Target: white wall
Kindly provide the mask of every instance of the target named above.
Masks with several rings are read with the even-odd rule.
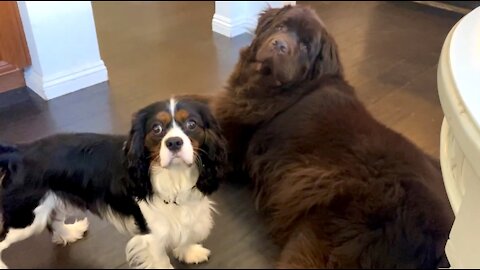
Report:
[[[17,1],[33,65],[25,71],[26,85],[43,98],[47,100],[108,80],[107,70],[100,56],[91,3],[90,1],[75,1],[71,2],[63,1]]]
[[[257,24],[258,16],[263,10],[269,7],[276,8],[281,7],[288,4],[295,5],[296,1],[215,1],[215,13],[212,20],[212,30],[223,35],[231,38],[244,33],[253,32]]]

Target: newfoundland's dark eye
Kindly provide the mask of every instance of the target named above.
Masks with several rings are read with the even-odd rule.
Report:
[[[153,126],[152,130],[155,135],[160,135],[162,133],[163,129],[161,125],[159,124],[157,124]]]
[[[193,120],[188,120],[185,125],[187,126],[185,127],[189,130],[193,130],[197,127],[197,123]]]
[[[307,42],[302,42],[300,45],[301,49],[304,50],[309,50],[309,46]]]

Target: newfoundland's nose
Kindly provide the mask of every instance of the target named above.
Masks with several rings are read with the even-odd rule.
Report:
[[[274,39],[271,44],[272,46],[277,52],[282,53],[287,53],[288,51],[288,47],[287,42],[281,39]]]
[[[168,138],[165,143],[168,149],[173,152],[178,152],[181,148],[183,144],[183,140],[179,137],[170,137],[172,138]]]

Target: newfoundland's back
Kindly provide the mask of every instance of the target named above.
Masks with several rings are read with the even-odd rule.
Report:
[[[375,120],[356,97],[350,93],[351,88],[345,81],[335,80],[325,81],[314,91],[270,122],[261,127],[254,136],[249,148],[248,161],[250,172],[256,181],[259,206],[274,212],[277,219],[272,219],[270,226],[281,242],[286,241],[301,223],[315,231],[318,239],[311,239],[313,247],[316,242],[329,242],[329,250],[318,252],[332,254],[334,262],[321,262],[334,267],[391,267],[424,268],[435,267],[442,258],[451,220],[451,216],[435,186],[441,183],[441,174],[428,157],[411,142]]]
[[[311,165],[315,164],[318,166],[324,163],[335,165],[347,166],[348,162],[345,158],[351,154],[355,144],[363,137],[370,139],[374,130],[381,126],[377,123],[372,121],[371,117],[352,92],[352,88],[340,78],[326,78],[319,83],[316,90],[310,92],[293,105],[278,115],[273,119],[257,128],[249,146],[247,162],[259,170],[264,170],[265,166],[255,166],[259,160],[271,163],[291,163],[296,161]],[[261,176],[265,172],[254,172]]]

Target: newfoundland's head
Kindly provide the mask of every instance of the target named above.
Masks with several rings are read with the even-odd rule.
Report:
[[[281,8],[272,8],[265,11],[260,15],[254,38],[250,46],[242,50],[239,63],[232,77],[235,85],[244,84],[254,79],[256,84],[261,83],[263,87],[287,87],[327,75],[337,75],[342,76],[342,69],[337,50],[336,43],[326,30],[324,24],[311,8],[299,6],[288,6]]]

